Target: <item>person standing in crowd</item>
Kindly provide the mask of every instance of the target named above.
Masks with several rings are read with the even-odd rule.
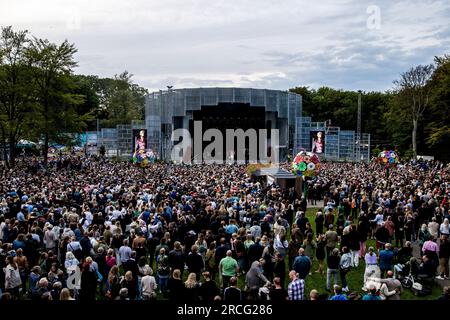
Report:
[[[96,272],[93,268],[92,263],[93,263],[92,258],[88,257],[84,263],[82,268],[81,277],[80,300],[83,301],[92,301],[96,300],[97,282],[98,278]]]
[[[377,289],[374,284],[370,285],[368,289],[368,293],[363,296],[362,299],[364,301],[381,300],[381,297],[378,295],[377,290]]]
[[[393,272],[389,270],[386,274],[386,279],[379,279],[379,283],[383,284],[380,289],[381,290],[381,294],[387,299],[385,300],[401,300],[400,296],[403,291],[403,287],[399,280],[393,278],[394,274]]]
[[[192,245],[191,250],[188,255],[186,260],[186,264],[190,273],[192,273],[196,274],[198,281],[200,278],[200,274],[201,272],[204,268],[204,262],[202,256],[198,253],[198,249],[196,245]]]
[[[338,272],[340,268],[340,261],[341,257],[339,255],[339,250],[338,248],[334,248],[331,254],[327,258],[327,271],[326,286],[326,290],[330,292],[332,277],[335,285],[339,284],[338,283]]]
[[[283,289],[283,287],[282,286],[283,282],[280,278],[276,277],[275,277],[273,281],[273,287],[270,291],[269,296],[271,301],[280,302],[282,302],[288,300],[288,295],[287,290]]]
[[[439,257],[438,259],[439,251],[439,247],[435,240],[434,236],[430,234],[428,240],[424,242],[422,248],[422,252],[423,254],[428,256],[436,265],[439,265]]]
[[[130,240],[127,239],[123,240],[123,244],[119,249],[118,254],[120,258],[120,265],[121,265],[127,262],[130,258],[132,250],[129,246],[129,241]]]
[[[281,285],[281,287],[284,287],[284,285],[286,277],[286,265],[285,260],[282,255],[283,254],[277,253],[276,256],[276,260],[274,268],[274,273],[275,277],[279,278]]]
[[[327,256],[331,255],[330,254],[336,246],[336,245],[339,240],[339,238],[337,232],[332,229],[334,228],[333,224],[330,224],[328,227],[328,231],[325,233],[326,249]]]
[[[178,269],[181,273],[184,269],[185,261],[185,256],[180,242],[179,241],[175,241],[173,250],[170,251],[168,255],[168,262],[171,269],[172,270]]]
[[[225,288],[223,296],[224,296],[224,302],[229,303],[227,304],[240,303],[243,299],[242,293],[241,291],[237,286],[237,278],[235,277],[231,277],[229,283],[229,287]]]
[[[325,240],[325,236],[322,234],[320,234],[317,239],[316,248],[316,257],[318,261],[318,270],[315,271],[315,273],[320,273],[321,275],[324,274],[324,260],[326,256],[325,249],[326,244]]]
[[[443,234],[442,234],[440,239],[439,252],[439,274],[436,278],[440,280],[447,279],[449,279],[450,275],[449,274],[449,269],[450,247],[450,242],[447,235]]]
[[[347,292],[349,291],[347,281],[347,276],[348,272],[350,272],[352,265],[352,258],[348,248],[343,246],[342,251],[342,255],[340,260],[339,267],[340,274],[342,286],[342,291]]]
[[[369,277],[381,278],[381,273],[380,269],[378,265],[378,258],[374,251],[374,247],[369,247],[369,249],[365,256],[365,266],[366,264],[364,275],[364,285],[363,289],[366,289],[366,283]]]
[[[187,279],[184,284],[185,284],[185,297],[186,301],[191,302],[196,302],[200,301],[200,285],[196,279],[196,274],[194,273],[190,273]]]
[[[384,277],[385,273],[390,270],[392,270],[393,258],[394,260],[395,253],[390,243],[386,243],[384,246],[384,250],[381,250],[379,254],[380,268],[381,276]]]
[[[297,273],[298,277],[301,279],[307,279],[305,278],[309,275],[311,268],[311,261],[308,256],[305,255],[305,250],[304,248],[300,248],[298,252],[298,255],[295,259],[293,264],[293,268]]]
[[[334,295],[328,300],[337,301],[344,301],[348,300],[348,297],[344,294],[342,289],[339,285],[335,284],[333,287],[334,291]]]
[[[304,254],[309,258],[310,262],[311,266],[312,265],[316,251],[317,247],[317,244],[315,240],[313,240],[313,236],[311,232],[306,235],[306,239],[304,240],[302,248],[304,249]],[[311,269],[309,272],[309,275],[311,275]]]
[[[447,218],[445,218],[441,224],[439,228],[439,231],[441,235],[447,235],[445,236],[450,237],[450,226],[449,219]]]
[[[207,271],[206,271],[202,274],[205,281],[201,284],[200,289],[200,296],[202,301],[204,301],[213,302],[215,297],[219,295],[220,294],[220,290],[215,281],[211,279],[211,274]]]
[[[265,285],[270,284],[270,282],[264,275],[262,268],[264,261],[262,258],[261,261],[254,261],[251,266],[245,277],[245,281],[246,289],[247,291],[254,290],[260,290],[258,289]]]
[[[304,279],[299,279],[295,270],[293,270],[289,272],[289,277],[291,281],[288,286],[288,294],[289,300],[295,301],[298,300],[304,300],[304,297],[305,283]]]
[[[122,277],[120,282],[122,289],[126,288],[128,293],[127,298],[130,300],[134,300],[136,299],[138,295],[138,291],[136,279],[134,279],[133,274],[131,271],[127,271],[123,277]],[[120,291],[119,294],[120,296]]]
[[[7,265],[5,269],[5,290],[10,294],[13,299],[19,299],[19,290],[22,284],[18,265],[17,264],[12,256],[7,256],[6,261]]]
[[[155,278],[152,276],[153,272],[153,271],[150,266],[146,265],[144,268],[144,275],[141,279],[141,296],[143,300],[147,301],[152,300],[156,300],[157,294],[156,292],[157,286]]]
[[[183,301],[183,300],[185,296],[185,287],[183,282],[181,278],[181,272],[179,269],[175,269],[174,271],[173,269],[172,277],[169,281],[168,287],[169,291],[169,300],[173,301],[174,302],[178,302]]]
[[[221,276],[223,289],[224,289],[229,286],[229,281],[232,277],[236,276],[239,271],[239,266],[237,262],[232,256],[232,252],[233,251],[229,250],[226,253],[226,257],[221,260],[219,264],[219,271]]]

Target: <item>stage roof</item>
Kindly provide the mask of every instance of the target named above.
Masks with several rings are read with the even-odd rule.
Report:
[[[254,175],[257,176],[272,176],[275,178],[280,179],[295,179],[297,176],[290,172],[284,169],[275,167],[273,168],[262,168],[255,171]]]

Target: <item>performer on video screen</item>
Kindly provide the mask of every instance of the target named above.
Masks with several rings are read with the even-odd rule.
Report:
[[[146,150],[145,131],[141,129],[138,137],[136,137],[135,146],[135,150],[134,155],[138,160],[138,162],[141,162],[146,156]]]
[[[322,138],[323,133],[318,131],[315,138],[313,138],[312,145],[312,152],[317,153],[323,153],[324,144],[323,137]]]

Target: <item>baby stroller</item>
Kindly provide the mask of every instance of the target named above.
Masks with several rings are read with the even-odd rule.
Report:
[[[398,264],[394,266],[396,277],[401,283],[404,288],[411,289],[416,296],[424,296],[428,295],[432,293],[432,288],[431,284],[427,283],[428,276],[418,274],[419,267],[420,263],[418,259],[412,258],[404,264]]]

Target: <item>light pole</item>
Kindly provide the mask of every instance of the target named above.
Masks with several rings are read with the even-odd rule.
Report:
[[[361,95],[362,91],[360,90],[358,90],[358,105],[357,124],[357,129],[356,136],[357,134],[356,141],[356,161],[359,162],[361,161],[361,115]]]
[[[164,159],[167,160],[169,156],[170,143],[170,139],[169,130],[170,123],[166,123],[164,126],[163,137],[163,145]],[[172,90],[173,86],[171,85],[167,85],[168,93],[168,108],[172,108],[173,110],[173,100]],[[162,90],[161,92],[161,100],[162,98]],[[161,112],[163,111],[162,109]],[[169,115],[171,114],[170,112]]]

